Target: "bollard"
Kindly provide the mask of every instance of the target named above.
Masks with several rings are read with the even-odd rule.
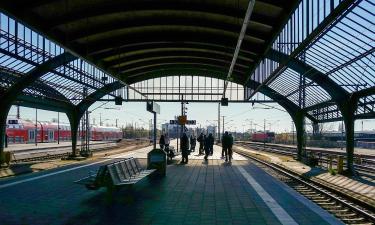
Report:
[[[341,174],[343,173],[344,158],[343,156],[339,156],[338,158],[337,167],[338,173]]]
[[[163,150],[159,149],[154,149],[148,153],[147,169],[155,169],[157,170],[153,173],[156,175],[163,176],[161,177],[166,176],[167,159],[167,155],[166,154]]]

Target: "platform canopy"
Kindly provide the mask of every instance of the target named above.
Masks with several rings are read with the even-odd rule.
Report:
[[[257,93],[264,94],[290,111],[301,111],[314,122],[340,121],[345,104],[350,101],[356,102],[355,118],[374,118],[375,83],[374,52],[374,2],[370,0],[257,0],[253,1],[243,0],[176,0],[172,1],[158,0],[153,1],[137,0],[37,0],[33,1],[17,0],[1,0],[0,4],[1,14],[1,43],[0,47],[1,85],[4,90],[21,77],[60,54],[66,53],[75,56],[70,61],[51,67],[34,82],[30,83],[17,100],[21,101],[31,95],[40,95],[77,105],[85,98],[93,96],[93,102],[108,93],[110,98],[120,96],[127,100],[138,100],[153,99],[159,95],[159,100],[171,93],[167,77],[173,77],[173,83],[178,82],[176,96],[180,96],[183,88],[189,92],[199,92],[199,87],[204,88],[208,86],[195,77],[211,77],[211,95],[216,95],[213,101],[218,101],[225,90],[225,82],[237,85],[235,89],[243,92],[233,101],[253,101]],[[232,75],[227,76],[244,23],[246,28],[238,56],[234,62]],[[181,77],[191,80],[187,88],[187,82],[181,82]],[[243,21],[247,12],[251,15],[249,20]],[[131,99],[129,91],[138,95]],[[254,7],[249,10],[249,3],[254,3]],[[155,83],[159,83],[157,89],[155,94]],[[218,84],[212,86],[212,79]]]

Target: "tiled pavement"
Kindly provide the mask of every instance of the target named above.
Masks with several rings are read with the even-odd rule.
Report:
[[[188,165],[168,165],[167,176],[162,179],[147,179],[132,187],[122,189],[110,197],[104,189],[97,191],[87,191],[84,187],[74,184],[73,181],[86,175],[89,171],[97,168],[101,163],[75,169],[76,165],[40,173],[26,175],[10,179],[0,180],[0,225],[23,224],[81,224],[224,224],[281,224],[273,212],[262,198],[248,182],[238,168],[241,167],[250,176],[299,224],[330,224],[341,224],[315,205],[299,195],[285,185],[274,179],[260,169],[245,160],[235,160],[231,166],[218,159],[210,159],[207,164],[200,159],[191,159]],[[61,171],[68,168],[72,170],[22,183],[11,183]],[[144,154],[148,150],[144,149],[130,155]],[[6,184],[14,184],[10,186],[3,186]],[[144,164],[145,159],[141,159]]]

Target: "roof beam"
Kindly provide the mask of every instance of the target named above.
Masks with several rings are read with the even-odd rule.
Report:
[[[344,90],[344,89],[323,73],[311,66],[310,66],[303,62],[297,59],[291,58],[287,55],[278,51],[271,49],[265,57],[277,62],[282,62],[288,59],[287,67],[303,75],[316,83],[326,91],[331,96],[334,101],[340,102],[348,98],[348,92]]]
[[[205,77],[210,77],[219,79],[224,80],[226,77],[227,73],[225,72],[225,68],[221,69],[209,69],[194,67],[190,67],[172,68],[166,67],[165,69],[153,70],[146,71],[140,75],[129,78],[127,81],[130,85],[142,81],[162,77],[173,76],[177,76],[182,74],[198,76]],[[289,113],[298,111],[300,108],[288,99],[268,87],[264,87],[259,91],[263,94],[267,96],[273,100],[286,109]],[[261,85],[257,82],[251,81],[247,87],[254,89]],[[317,121],[315,118],[305,112],[304,114],[306,117],[313,121]],[[232,81],[239,84],[239,82]]]
[[[140,51],[136,53],[132,53],[130,52],[126,53],[125,52],[126,56],[118,55],[118,57],[114,56],[109,60],[105,60],[104,65],[108,67],[117,67],[126,64],[132,64],[132,62],[147,61],[150,59],[154,59],[159,58],[176,56],[177,57],[200,57],[219,60],[225,60],[229,63],[232,56],[231,54],[225,52],[207,49],[187,48],[154,48],[149,50],[145,50],[145,52]],[[238,60],[239,62],[238,64],[247,67],[252,61],[252,59],[243,57],[244,56],[239,56]]]
[[[353,97],[359,98],[357,99],[364,97],[372,95],[375,95],[375,86],[368,88],[360,90],[360,91],[355,92],[351,95],[353,95]]]
[[[332,25],[336,22],[339,17],[343,15],[343,14],[356,0],[344,0],[339,3],[339,4],[312,32],[295,48],[293,52],[291,52],[289,56],[282,61],[280,61],[279,67],[274,70],[261,84],[261,86],[254,91],[249,97],[250,98],[257,92],[260,87],[269,84],[271,82],[279,75],[284,71],[290,60],[295,59],[300,53],[304,51],[312,44],[319,39],[318,37]],[[250,79],[252,75],[256,68],[255,66],[251,71],[251,72],[246,83]],[[268,47],[267,52],[272,50],[271,46]]]
[[[133,57],[137,55],[144,54],[148,54],[163,51],[187,51],[207,52],[215,54],[223,54],[228,55],[231,59],[235,47],[231,47],[224,45],[220,45],[211,43],[195,42],[190,41],[190,42],[160,41],[162,42],[150,41],[147,42],[142,42],[126,45],[120,46],[116,48],[109,48],[99,52],[94,53],[90,55],[96,59],[101,59],[107,62],[112,60],[119,59],[123,59],[127,57]],[[245,60],[253,60],[256,55],[255,52],[246,51],[242,49],[240,52],[239,58]]]
[[[79,111],[79,113],[83,114],[89,107],[99,99],[112,92],[116,90],[125,86],[122,82],[118,81],[117,81],[107,84],[89,95],[84,99],[76,106]]]
[[[69,99],[68,99],[61,93],[55,89],[50,86],[45,84],[45,83],[38,81],[37,81],[29,88],[31,88],[43,93],[45,95],[50,97],[54,97],[53,96],[49,96],[51,93],[57,97],[58,99],[55,100],[61,100],[67,102],[69,102]],[[0,75],[5,77],[9,77],[9,79],[15,82],[19,79],[19,77],[23,76],[23,74],[20,74],[13,71],[12,72],[3,70],[0,69]]]
[[[255,0],[250,0],[248,4],[247,10],[244,18],[242,26],[237,43],[231,63],[229,69],[227,76],[225,80],[223,94],[223,98],[225,98],[225,95],[226,91],[229,81],[231,78],[239,53],[241,48],[242,42],[246,34],[246,32],[251,15],[255,4]]]
[[[59,112],[63,112],[67,113],[72,107],[72,105],[65,102],[63,102],[41,97],[34,97],[26,95],[19,95],[13,103],[16,105],[20,105],[20,106],[36,108],[46,110],[54,111]]]
[[[36,67],[32,70],[18,79],[16,83],[6,90],[6,91],[0,98],[2,99],[2,103],[6,105],[12,103],[17,97],[17,96],[21,94],[23,90],[31,85],[36,81],[42,76],[52,70],[60,66],[68,63],[76,59],[77,57],[68,52],[65,52],[61,54],[52,58],[47,61]]]

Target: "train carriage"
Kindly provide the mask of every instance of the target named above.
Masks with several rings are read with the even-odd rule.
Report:
[[[38,121],[37,125],[32,121],[20,119],[7,119],[7,125],[6,130],[7,140],[9,144],[18,143],[35,143],[35,141],[39,142],[57,142],[58,138],[61,141],[66,141],[71,140],[71,136],[70,125],[64,123],[44,122]],[[98,126],[94,125],[90,127],[90,139],[94,141],[103,141],[118,140],[122,139],[122,132],[120,128],[114,127],[110,127]]]

